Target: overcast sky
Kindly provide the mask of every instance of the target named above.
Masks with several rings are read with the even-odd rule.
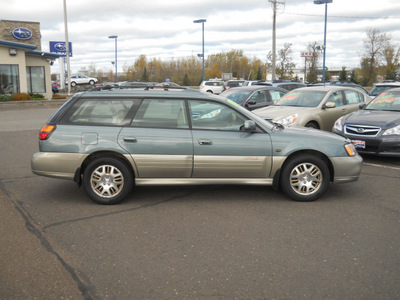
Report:
[[[201,52],[201,24],[192,23],[196,19],[206,19],[205,28],[205,56],[225,51],[242,50],[246,56],[259,58],[265,62],[268,52],[272,50],[272,7],[269,0],[148,0],[67,0],[67,9],[69,40],[72,44],[73,54],[71,61],[71,69],[73,73],[92,64],[106,72],[114,69],[110,62],[114,61],[114,40],[108,38],[109,35],[118,35],[118,72],[122,71],[124,66],[132,65],[139,55],[163,59],[189,57]],[[334,0],[328,6],[327,41],[326,64],[328,68],[358,67],[363,49],[363,41],[369,28],[375,28],[390,35],[394,44],[400,44],[400,0]],[[291,43],[296,67],[304,68],[304,59],[300,57],[300,53],[306,50],[308,44],[315,41],[323,45],[325,5],[315,5],[313,0],[279,0],[286,3],[278,6],[276,39],[277,50],[281,49],[285,43]],[[49,51],[49,41],[61,41],[65,40],[63,0],[0,0],[0,19],[40,22],[42,38],[42,51]],[[59,68],[57,62],[52,68],[52,72],[58,72]]]

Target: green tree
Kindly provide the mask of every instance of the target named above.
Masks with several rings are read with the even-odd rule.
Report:
[[[262,69],[260,65],[257,70],[256,80],[262,80],[263,78]]]
[[[346,67],[342,67],[342,69],[339,74],[339,81],[346,81],[348,80],[347,75]]]
[[[147,68],[145,67],[142,74],[141,79],[141,81],[147,82],[149,81],[149,77],[147,73]]]
[[[186,72],[185,75],[184,74],[182,82],[184,86],[189,86],[190,84],[189,76]]]

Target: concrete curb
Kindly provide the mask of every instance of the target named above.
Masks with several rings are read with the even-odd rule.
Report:
[[[21,108],[42,107],[59,107],[69,99],[58,99],[56,100],[39,100],[19,101],[14,101],[0,102],[0,110],[8,110],[17,108]]]

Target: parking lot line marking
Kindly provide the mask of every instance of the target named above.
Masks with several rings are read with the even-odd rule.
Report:
[[[382,165],[370,163],[363,163],[366,165],[385,168],[396,170],[400,170],[400,167],[394,167]]]

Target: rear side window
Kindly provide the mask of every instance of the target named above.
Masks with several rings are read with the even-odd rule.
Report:
[[[175,100],[153,99],[145,99],[141,104],[132,122],[132,126],[142,127],[165,128],[189,128],[188,123],[186,115],[185,104],[184,100]]]
[[[134,103],[134,99],[116,99],[112,100],[94,99],[83,99],[85,100],[78,101],[63,118],[62,123],[65,124],[97,125],[114,125],[121,124],[125,119],[127,115]]]
[[[355,91],[345,90],[347,91],[344,91],[346,98],[347,104],[354,104],[364,102],[364,96],[361,94]]]

